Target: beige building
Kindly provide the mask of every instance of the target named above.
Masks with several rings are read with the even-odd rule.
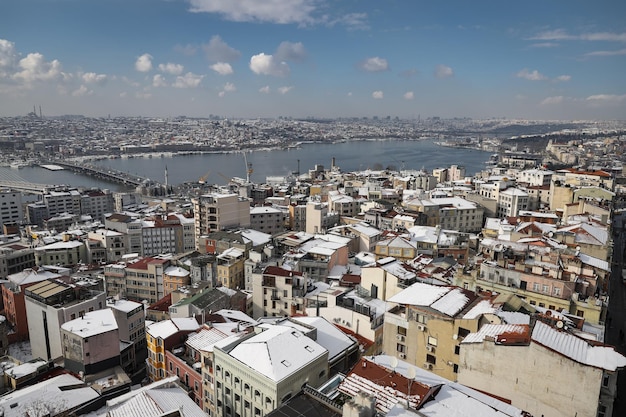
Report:
[[[328,379],[328,350],[298,330],[290,326],[264,324],[258,326],[247,336],[227,344],[216,346],[214,350],[216,399],[216,415],[220,417],[237,416],[245,417],[264,416],[278,407],[300,392],[304,383],[317,387]]]
[[[307,278],[300,272],[287,270],[277,266],[267,266],[262,273],[253,275],[253,317],[256,318],[270,316],[290,316],[298,312],[302,314],[304,311],[304,303],[303,298],[307,290]]]
[[[217,274],[216,276],[217,284],[233,289],[241,289],[245,288],[245,262],[246,258],[245,253],[241,250],[234,247],[226,250],[217,256]]]
[[[264,207],[254,207],[250,209],[250,227],[254,230],[272,235],[280,232],[285,229],[285,217],[283,213],[280,209],[272,207]]]
[[[329,209],[328,204],[314,201],[307,202],[306,209],[305,231],[312,234],[325,233],[328,228],[335,226],[339,223],[339,214]]]
[[[458,382],[474,389],[485,392],[509,402],[514,406],[527,411],[534,416],[570,417],[575,416],[611,416],[613,412],[613,403],[617,395],[617,372],[626,366],[626,358],[610,347],[578,336],[564,328],[562,321],[554,321],[555,327],[538,320],[533,326],[504,324],[485,325],[478,332],[468,335],[461,343]]]
[[[460,363],[459,354],[459,342],[464,336],[479,329],[481,315],[468,311],[480,301],[474,293],[457,287],[436,286],[422,283],[416,283],[390,298],[389,302],[397,305],[384,314],[383,351],[400,359],[450,380],[456,381]]]
[[[247,198],[243,198],[235,194],[219,194],[215,193],[200,196],[191,200],[194,206],[195,232],[196,239],[211,232],[238,227],[250,227],[250,203]]]

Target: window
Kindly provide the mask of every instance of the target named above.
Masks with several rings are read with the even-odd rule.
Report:
[[[397,334],[406,336],[407,332],[407,329],[403,327],[399,326],[397,326]]]
[[[460,353],[460,346],[458,345],[456,345],[454,349],[454,353],[457,355],[461,354]]]
[[[398,343],[396,347],[397,352],[402,353],[403,353],[407,350],[406,349],[405,345]]]
[[[428,336],[428,344],[432,346],[437,346],[437,338],[430,336]]]
[[[454,373],[458,373],[459,366],[458,364],[454,364],[453,367],[453,371]]]
[[[432,355],[428,354],[426,356],[426,362],[434,365],[435,363],[436,365],[436,357]]]

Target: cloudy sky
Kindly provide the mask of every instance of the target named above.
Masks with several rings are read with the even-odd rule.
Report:
[[[23,115],[40,105],[46,115],[79,114],[90,116],[173,116],[280,117],[397,116],[402,118],[427,117],[498,117],[544,119],[626,119],[626,1],[613,0],[530,0],[526,1],[408,0],[19,0],[0,3],[0,116]]]

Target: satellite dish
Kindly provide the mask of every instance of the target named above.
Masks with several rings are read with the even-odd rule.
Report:
[[[394,371],[395,371],[395,369],[398,365],[398,358],[394,357],[392,357],[391,360],[391,366]]]
[[[412,380],[416,378],[416,370],[414,367],[410,366],[407,370],[407,377]]]
[[[562,329],[564,326],[564,322],[561,320],[560,320],[556,322],[556,326],[558,329]]]

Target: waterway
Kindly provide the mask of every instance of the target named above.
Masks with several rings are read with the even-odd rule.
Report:
[[[326,169],[330,168],[332,158],[335,158],[335,164],[344,172],[389,168],[399,170],[418,170],[423,168],[429,171],[436,168],[449,166],[454,164],[466,167],[466,175],[470,176],[484,169],[491,153],[477,150],[443,147],[438,145],[431,139],[416,141],[363,141],[332,144],[304,144],[296,149],[255,151],[246,154],[247,160],[252,166],[251,181],[261,183],[269,176],[285,176],[292,172],[306,172],[317,164],[323,165]],[[94,161],[99,165],[148,178],[165,183],[165,170],[167,166],[169,184],[176,185],[206,177],[206,182],[211,183],[223,184],[233,177],[246,177],[246,165],[242,153],[227,153],[225,154],[204,154],[143,157],[108,159]],[[7,171],[11,172],[30,182],[53,184],[66,184],[74,186],[107,188],[115,191],[122,190],[123,186],[66,171],[50,171],[37,166],[18,169],[0,167],[0,176]]]

